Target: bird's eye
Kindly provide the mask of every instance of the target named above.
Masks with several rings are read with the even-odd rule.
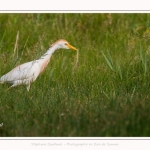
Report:
[[[67,45],[67,43],[64,44]]]

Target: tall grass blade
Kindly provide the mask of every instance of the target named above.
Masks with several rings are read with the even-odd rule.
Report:
[[[146,75],[147,69],[147,62],[146,53],[143,57],[143,51],[141,45],[140,46],[140,61],[141,61],[144,72],[144,75]]]
[[[132,100],[136,89],[136,86],[134,86],[134,87],[131,94],[130,98],[130,102]]]
[[[102,55],[103,55],[108,65],[112,71],[114,71],[114,67],[112,59],[109,53],[109,58],[107,57],[106,56],[103,52],[102,50]]]
[[[50,72],[49,79],[52,80],[55,68],[53,68]]]
[[[0,41],[0,45],[1,45],[5,36],[5,30],[2,36]]]
[[[121,81],[123,79],[122,75],[122,71],[121,66],[119,61],[117,64],[117,67],[119,74]]]
[[[19,31],[17,31],[16,40],[14,48],[14,51],[13,58],[17,52],[17,58],[18,56],[18,47],[19,35]]]

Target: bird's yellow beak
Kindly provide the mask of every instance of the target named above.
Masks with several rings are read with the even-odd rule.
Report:
[[[78,50],[76,48],[69,44],[66,45],[71,49],[76,50]]]

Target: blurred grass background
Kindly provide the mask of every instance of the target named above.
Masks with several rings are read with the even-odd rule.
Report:
[[[4,123],[0,130],[0,136],[13,137],[29,136],[61,137],[59,136],[72,137],[119,137],[150,136],[150,130],[149,126],[150,122],[150,66],[150,14],[115,14],[103,13],[105,14],[92,13],[53,13],[49,14],[39,13],[27,14],[19,13],[21,14],[0,14],[0,76],[6,73],[19,64],[36,59],[46,52],[50,45],[57,40],[64,38],[72,45],[79,49],[79,58],[78,67],[74,69],[76,52],[69,50],[60,50],[54,53],[48,66],[44,73],[32,84],[28,93],[25,86],[19,86],[5,92],[9,85],[5,84],[0,86],[0,123]]]

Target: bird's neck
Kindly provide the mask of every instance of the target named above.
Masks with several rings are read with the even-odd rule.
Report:
[[[38,61],[40,68],[40,73],[42,73],[44,71],[50,60],[50,58],[55,51],[55,50],[59,49],[57,47],[53,46],[49,48],[46,53],[39,58]]]
[[[46,53],[49,53],[47,54],[52,55],[55,51],[59,49],[60,48],[56,45],[54,45],[50,47]]]
[[[59,48],[55,46],[53,46],[49,48],[45,54],[40,57],[40,59],[49,58],[51,57],[54,52]]]

